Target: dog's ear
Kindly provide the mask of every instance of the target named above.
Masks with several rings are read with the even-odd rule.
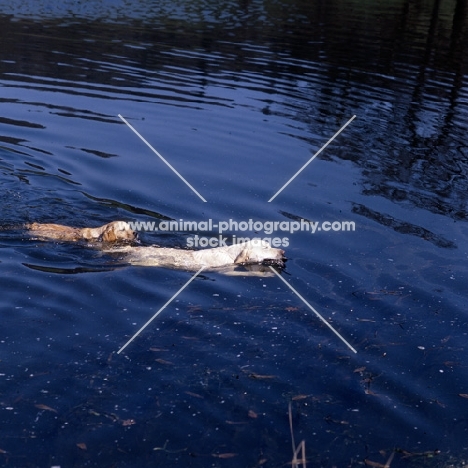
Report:
[[[106,229],[101,235],[99,239],[99,241],[110,242],[115,242],[117,239],[116,233],[115,233],[114,229]]]
[[[249,252],[247,248],[243,248],[234,261],[235,264],[247,263],[250,259],[249,254]]]
[[[101,232],[98,238],[98,242],[115,242],[117,239],[117,234],[115,229],[115,225],[112,223],[110,223],[103,226],[102,225],[99,229]]]

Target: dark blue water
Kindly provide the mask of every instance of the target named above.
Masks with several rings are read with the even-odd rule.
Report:
[[[304,439],[308,467],[384,466],[393,454],[389,467],[462,466],[467,456],[467,251],[468,65],[467,2],[388,2],[384,5],[353,1],[182,1],[174,2],[30,2],[1,2],[0,103],[0,272],[2,332],[0,339],[0,464],[11,467],[282,467],[293,460],[288,405],[291,411],[296,445]],[[188,272],[126,266],[120,259],[83,246],[30,239],[22,225],[34,221],[94,227],[116,219],[134,221],[191,220],[354,222],[355,231],[273,233],[270,237],[287,237],[287,263],[282,275],[357,351],[355,355],[279,278],[201,274],[119,355],[117,351],[193,276]],[[217,232],[179,232],[142,232],[141,242],[184,247],[193,234],[217,236]],[[122,122],[119,113],[207,200],[206,204]],[[355,114],[356,119],[271,202],[273,195]],[[258,233],[229,231],[227,237]]]

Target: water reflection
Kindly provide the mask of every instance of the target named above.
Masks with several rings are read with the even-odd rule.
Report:
[[[209,2],[161,4],[156,11],[132,2],[132,27],[125,27],[118,18],[129,5],[122,1],[106,20],[82,21],[94,10],[90,5],[77,12],[78,19],[70,24],[61,8],[37,5],[22,13],[46,18],[41,22],[2,15],[3,47],[0,71],[9,89],[33,89],[39,91],[60,91],[68,95],[98,96],[102,99],[128,99],[196,108],[225,105],[229,107],[246,106],[255,111],[259,106],[265,115],[291,119],[299,129],[290,133],[317,147],[323,142],[323,135],[315,135],[319,127],[325,133],[336,129],[350,110],[362,120],[351,131],[355,145],[337,157],[350,158],[364,169],[365,194],[383,196],[398,204],[406,203],[458,219],[465,219],[466,183],[462,176],[466,167],[465,121],[467,117],[466,102],[466,2],[459,1],[449,4],[413,4],[409,2],[393,2],[382,10],[369,10],[359,2],[330,2],[321,7],[300,2],[287,9],[268,2],[262,6],[247,2],[213,5]],[[115,116],[79,108],[70,100],[70,106],[47,103],[48,112],[67,117],[113,121]],[[2,122],[7,125],[43,128],[40,123],[3,117]],[[21,104],[41,108],[44,104],[25,99]],[[27,49],[34,53],[34,60],[20,51]],[[359,31],[350,41],[346,35]],[[221,37],[215,33],[222,30],[226,32]],[[259,34],[258,21],[263,23]],[[2,140],[11,138],[4,134]]]
[[[194,465],[251,466],[290,462],[287,403],[292,400],[296,435],[310,443],[308,455],[317,466],[386,461],[394,447],[401,447],[391,466],[435,466],[427,454],[461,452],[467,425],[460,415],[467,382],[463,373],[466,293],[467,113],[467,6],[465,0],[417,2],[401,0],[378,5],[360,1],[177,1],[141,2],[2,2],[0,80],[2,87],[0,126],[2,307],[4,318],[2,397],[5,427],[17,435],[5,439],[18,467],[24,465],[24,439],[41,466],[123,462],[121,466]],[[291,243],[286,278],[358,348],[358,357],[350,356],[279,284],[247,278],[226,279],[207,274],[119,361],[114,350],[188,279],[183,272],[112,267],[93,250],[27,240],[20,227],[27,220],[87,225],[123,217],[154,219],[254,216],[264,219],[336,219],[349,217],[360,225],[353,237],[295,237]],[[117,113],[124,114],[206,194],[209,203],[202,207],[125,133]],[[265,201],[355,113],[359,118],[273,205]],[[184,235],[158,236],[149,232],[147,240],[183,246]],[[50,440],[57,459],[50,458]]]

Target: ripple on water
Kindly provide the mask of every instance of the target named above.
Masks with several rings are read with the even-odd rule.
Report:
[[[466,314],[466,136],[467,92],[462,28],[451,3],[424,3],[372,5],[354,1],[317,5],[274,2],[115,2],[106,3],[3,2],[1,20],[5,38],[0,57],[2,100],[0,161],[1,209],[0,252],[3,368],[0,377],[5,433],[0,449],[7,451],[11,466],[103,466],[118,462],[123,466],[206,466],[207,460],[235,467],[291,461],[288,405],[291,401],[296,440],[306,440],[308,460],[317,466],[348,465],[351,460],[384,464],[396,446],[406,452],[396,454],[391,466],[444,463],[438,458],[414,459],[406,454],[463,451],[466,428],[459,411],[467,383],[463,368]],[[22,228],[27,220],[93,226],[116,219],[256,220],[354,221],[356,231],[273,233],[288,238],[286,278],[359,352],[355,355],[277,278],[230,278],[207,272],[189,285],[120,355],[116,351],[188,281],[190,273],[123,266],[121,260],[82,246],[30,240]],[[209,201],[205,204],[117,118],[120,113]],[[272,202],[267,202],[353,114],[357,119]],[[191,233],[152,233],[142,233],[142,243],[184,246]]]

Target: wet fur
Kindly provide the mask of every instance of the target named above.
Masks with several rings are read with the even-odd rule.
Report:
[[[109,253],[113,253],[120,252],[125,254],[125,260],[134,265],[167,267],[172,268],[190,270],[195,270],[204,267],[208,269],[213,268],[217,268],[235,265],[243,265],[258,264],[267,262],[282,266],[284,259],[284,251],[280,249],[271,248],[269,244],[261,240],[223,247],[200,250],[190,250],[170,248],[164,248],[153,246],[146,247],[140,246],[128,246],[120,248],[108,250]]]
[[[131,241],[136,239],[136,234],[125,221],[115,221],[97,228],[80,228],[72,227],[56,224],[47,224],[33,223],[26,226],[31,236],[43,239],[51,239],[63,241],[78,241],[83,240],[91,242],[108,242]]]

